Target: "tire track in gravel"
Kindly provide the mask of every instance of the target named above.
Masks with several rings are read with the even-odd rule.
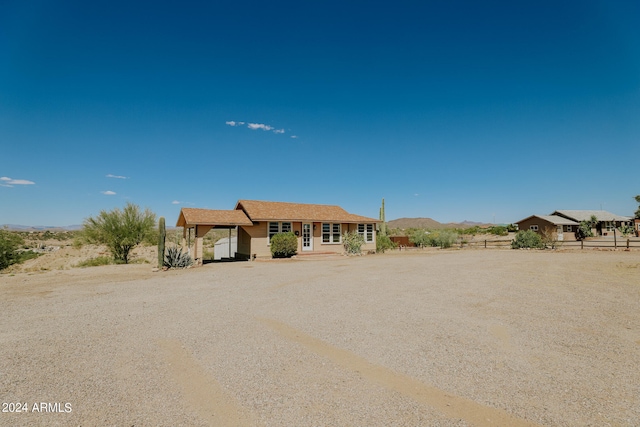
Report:
[[[170,366],[170,375],[179,386],[183,397],[188,406],[196,410],[201,418],[213,426],[226,426],[243,427],[252,425],[251,417],[222,387],[194,358],[189,351],[184,348],[179,340],[158,340],[158,344],[164,352],[166,360]]]
[[[302,345],[311,351],[328,359],[346,369],[356,372],[369,381],[413,399],[418,402],[437,409],[450,418],[463,419],[473,425],[481,427],[505,426],[516,427],[540,427],[536,423],[516,417],[500,409],[485,406],[463,397],[457,396],[435,387],[420,382],[406,375],[401,374],[385,367],[374,364],[348,351],[331,345],[275,319],[258,318],[259,321],[287,339]]]

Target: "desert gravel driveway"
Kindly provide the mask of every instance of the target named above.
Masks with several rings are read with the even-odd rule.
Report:
[[[32,274],[0,275],[0,426],[601,426],[638,426],[640,417],[640,252],[461,250],[316,259],[211,264],[188,270],[151,273],[149,265],[111,266]]]

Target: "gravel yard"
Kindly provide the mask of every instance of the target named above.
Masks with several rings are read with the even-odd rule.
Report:
[[[151,265],[110,266],[0,276],[0,425],[5,426],[612,426],[640,426],[640,252],[590,251],[438,250],[375,255],[211,264],[183,271],[151,272]]]

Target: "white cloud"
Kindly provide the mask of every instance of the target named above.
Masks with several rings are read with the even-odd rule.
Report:
[[[124,176],[109,174],[108,174],[105,176],[109,178],[124,179],[128,179],[128,177]]]
[[[2,181],[1,187],[2,186],[7,187],[11,187],[15,185],[31,185],[35,184],[35,182],[27,180],[21,179],[14,179],[7,177],[0,177],[0,181]]]
[[[256,130],[271,131],[276,134],[284,134],[286,129],[277,129],[270,125],[262,123],[253,123],[249,122],[247,125],[248,128],[252,130]],[[226,121],[225,123],[230,126],[235,127],[245,125],[245,122],[239,121]]]
[[[274,128],[271,126],[263,124],[253,123],[249,123],[248,125],[249,129],[255,130],[260,129],[264,130],[265,131],[273,130]]]
[[[175,200],[171,202],[171,204],[176,205],[181,204],[182,202]]]
[[[296,135],[292,135],[291,137],[292,139],[296,139],[299,137]]]
[[[105,195],[116,195],[116,193],[110,190],[106,190],[108,191],[102,191],[101,193]]]

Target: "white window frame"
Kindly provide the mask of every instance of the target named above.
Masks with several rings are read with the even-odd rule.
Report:
[[[342,228],[341,223],[322,223],[322,230],[321,236],[322,240],[322,244],[341,244],[342,240]],[[325,231],[325,226],[328,226],[328,231],[329,232]],[[325,236],[329,237],[325,240]],[[336,238],[337,236],[337,242]]]
[[[530,226],[530,230],[536,231],[537,233],[538,229],[538,225],[535,224]]]
[[[362,224],[357,224],[357,231],[363,238],[365,243],[373,243],[374,241],[374,229],[373,224],[369,223],[366,223]]]
[[[276,234],[288,232],[292,231],[292,222],[286,221],[280,222],[271,221],[267,223],[267,236],[268,240],[267,244],[270,245],[270,241],[272,236]],[[274,229],[272,231],[272,225],[275,225]],[[277,231],[274,230],[277,228]]]

